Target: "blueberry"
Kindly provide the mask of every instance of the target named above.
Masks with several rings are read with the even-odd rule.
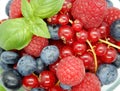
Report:
[[[4,70],[8,70],[13,68],[13,65],[4,63],[5,62],[0,61],[0,68],[2,68]]]
[[[51,45],[49,46],[44,47],[42,51],[41,52],[40,56],[42,61],[47,65],[54,63],[56,60],[57,62],[57,60],[59,56],[59,48],[58,50],[57,46]]]
[[[5,11],[7,15],[8,17],[9,15],[10,6],[13,0],[9,0],[6,5],[5,10]]]
[[[114,65],[110,64],[103,64],[101,65],[100,65],[97,71],[97,75],[99,79],[100,80],[102,85],[106,85],[110,84],[115,81],[118,75],[118,73],[117,69]]]
[[[120,54],[118,52],[116,60],[112,63],[118,68],[120,68]]]
[[[71,86],[60,83],[60,87],[65,90],[71,90]]]
[[[15,52],[11,51],[5,51],[3,52],[2,52],[0,57],[1,61],[7,64],[13,64],[17,63],[19,59],[19,55]]]
[[[12,69],[10,70],[4,71],[2,75],[2,81],[5,87],[9,89],[15,90],[20,88],[22,85],[22,80],[21,76],[16,70]]]
[[[120,19],[119,19],[115,21],[111,24],[110,30],[110,34],[116,41],[120,41]]]
[[[107,4],[107,7],[113,7],[113,2],[112,4],[111,0],[106,0]]]
[[[45,68],[45,64],[42,62],[40,58],[38,58],[36,59],[37,67],[36,73],[37,72],[38,73],[42,72]]]
[[[56,40],[60,39],[58,35],[58,32],[60,25],[48,25],[48,29],[50,33],[51,37],[51,39]]]
[[[36,67],[37,65],[34,58],[28,55],[24,55],[26,56],[21,57],[18,62],[17,65],[17,69],[20,74],[24,76],[26,76],[34,72],[34,70],[35,72],[37,68]]]
[[[32,89],[30,90],[32,91],[46,91],[42,88],[34,88]]]

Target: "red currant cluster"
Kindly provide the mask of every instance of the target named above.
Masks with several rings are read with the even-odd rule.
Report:
[[[63,39],[64,47],[61,48],[60,55],[61,58],[68,56],[74,55],[80,57],[83,61],[86,68],[86,70],[93,71],[91,72],[96,72],[97,69],[99,64],[104,63],[111,63],[116,60],[117,53],[116,49],[120,49],[119,44],[120,46],[120,43],[119,43],[113,39],[110,35],[109,31],[110,29],[109,25],[104,22],[98,27],[96,28],[92,28],[88,29],[84,28],[84,27],[81,21],[77,19],[74,20],[70,13],[71,8],[72,6],[72,2],[75,0],[65,0],[65,1],[62,8],[59,13],[50,18],[47,19],[47,22],[50,24],[59,24],[60,26],[59,31],[58,29],[58,34],[61,39],[62,41]]]

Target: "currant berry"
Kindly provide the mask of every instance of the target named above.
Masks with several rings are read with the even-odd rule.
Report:
[[[92,42],[97,42],[100,38],[100,33],[101,32],[97,31],[97,28],[93,28],[89,30],[88,33],[88,39]]]
[[[60,53],[60,57],[63,58],[68,56],[72,56],[73,54],[72,48],[69,46],[63,46],[63,48],[61,48]]]
[[[88,38],[88,32],[84,30],[80,30],[82,31],[76,32],[76,37],[77,41],[81,43],[86,42],[86,41]]]
[[[105,44],[101,43],[97,43],[95,47],[95,52],[97,56],[102,56],[106,53],[107,49],[107,46]]]
[[[89,69],[92,64],[93,62],[94,64],[94,59],[92,54],[89,52],[85,52],[83,55],[79,56],[80,60],[81,58],[83,62],[86,70],[90,70]]]
[[[53,72],[49,71],[44,71],[40,73],[39,77],[40,87],[47,89],[48,89],[54,86],[56,82],[56,78]]]
[[[82,30],[83,26],[84,25],[80,22],[81,21],[77,19],[73,22],[72,27],[75,32],[78,32]]]
[[[61,25],[65,25],[69,23],[69,16],[66,14],[59,14],[58,17],[58,23]]]
[[[47,22],[50,24],[58,24],[58,15],[57,14],[47,19]]]
[[[23,85],[26,89],[35,88],[39,86],[39,82],[37,76],[36,76],[32,74],[24,77],[23,78],[22,82],[23,84]]]
[[[67,41],[71,40],[74,36],[74,33],[71,27],[72,26],[66,25],[62,26],[61,25],[58,31],[58,34],[61,39],[66,43],[66,41]]]
[[[101,58],[101,60],[105,63],[111,63],[115,61],[117,57],[117,53],[116,49],[112,47],[108,47],[106,52]]]
[[[87,46],[86,43],[84,43],[74,42],[73,45],[73,51],[75,55],[81,55],[87,50]]]

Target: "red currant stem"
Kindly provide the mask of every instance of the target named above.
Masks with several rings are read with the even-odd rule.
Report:
[[[69,19],[70,24],[73,24],[73,21]]]
[[[55,85],[58,86],[60,84],[60,80],[59,79]]]
[[[118,46],[108,41],[107,41],[100,39],[98,40],[103,43],[108,44],[108,45],[118,49],[120,49],[120,46]]]
[[[86,40],[86,41],[90,47],[91,49],[92,54],[93,52],[95,66],[95,73],[97,70],[97,57],[93,47],[89,40]]]

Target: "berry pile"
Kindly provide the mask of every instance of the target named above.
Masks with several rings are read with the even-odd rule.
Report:
[[[8,89],[17,91],[21,87],[28,91],[101,91],[101,86],[108,85],[115,81],[118,75],[117,68],[120,68],[120,9],[113,7],[112,3],[108,0],[65,0],[60,11],[56,14],[50,17],[45,18],[44,20],[46,23],[51,38],[44,38],[43,36],[39,36],[35,33],[31,38],[31,42],[23,48],[19,50],[6,50],[1,47],[0,50],[0,67],[4,70],[2,74],[2,81],[4,86]],[[6,12],[10,19],[22,18],[23,17],[21,9],[21,1],[25,0],[10,0],[6,6]],[[5,20],[1,21],[0,20],[0,24],[4,23]],[[32,3],[32,0],[28,0],[28,3]]]

